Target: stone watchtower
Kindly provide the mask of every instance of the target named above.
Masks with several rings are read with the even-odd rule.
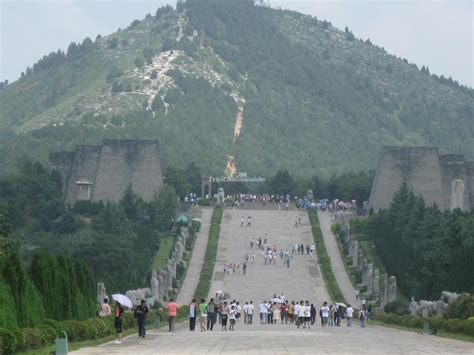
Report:
[[[454,154],[446,155],[440,155],[437,148],[433,147],[384,147],[380,156],[370,196],[368,207],[377,211],[383,208],[388,208],[393,197],[404,182],[417,195],[421,195],[428,205],[435,204],[442,210],[458,208],[468,210],[474,207],[474,162],[467,162],[463,155]]]
[[[73,152],[50,152],[49,161],[52,168],[57,170],[61,173],[63,185],[63,192],[66,202],[72,205],[79,200],[104,201],[118,201],[122,196],[128,185],[132,184],[135,193],[139,194],[143,199],[149,201],[158,190],[162,182],[162,173],[158,142],[150,140],[125,140],[105,139],[102,145],[85,145],[77,146]]]

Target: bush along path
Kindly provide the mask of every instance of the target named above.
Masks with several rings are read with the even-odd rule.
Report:
[[[209,231],[209,236],[201,272],[197,286],[194,294],[194,298],[199,299],[203,298],[207,299],[211,284],[214,270],[214,265],[216,261],[218,244],[221,223],[223,214],[223,210],[219,207],[215,207],[211,219],[211,225]]]
[[[308,214],[311,226],[312,233],[313,239],[316,245],[316,249],[318,258],[318,262],[320,266],[321,271],[327,290],[332,302],[341,302],[346,303],[346,300],[340,289],[335,277],[335,276],[331,267],[331,261],[326,248],[324,241],[318,216],[315,210],[308,210]]]

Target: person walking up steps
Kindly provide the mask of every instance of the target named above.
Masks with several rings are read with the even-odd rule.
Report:
[[[347,322],[347,326],[350,327],[351,327],[352,322],[353,312],[354,311],[350,304],[349,304],[346,310]]]
[[[227,323],[229,312],[229,307],[226,301],[224,301],[221,311],[221,319],[222,331],[227,331]]]
[[[196,299],[193,299],[192,302],[189,307],[189,327],[190,331],[194,332],[195,330],[196,319],[198,306],[196,302]]]
[[[207,309],[207,330],[213,331],[213,327],[216,321],[216,306],[214,302],[214,298],[211,298],[208,304]]]
[[[328,322],[329,313],[329,309],[327,306],[327,302],[324,302],[322,308],[321,306],[321,311],[322,327],[324,328],[327,326]]]
[[[208,304],[206,304],[204,299],[201,299],[200,302],[198,309],[199,321],[200,326],[200,330],[201,332],[206,331],[206,326],[208,314],[207,315],[208,309]]]
[[[247,308],[247,315],[248,319],[247,320],[247,324],[252,324],[254,311],[255,311],[253,303],[251,300]]]
[[[165,306],[165,310],[169,313],[168,314],[169,332],[174,332],[175,321],[176,319],[178,309],[179,311],[180,306],[176,303],[175,303],[173,298],[171,298],[169,303]]]
[[[236,315],[237,313],[236,306],[232,305],[229,310],[229,319],[230,323],[229,330],[232,331],[234,330],[234,328],[236,321]]]
[[[145,338],[146,334],[146,330],[145,329],[147,313],[149,312],[149,310],[145,300],[141,300],[141,302],[139,306],[138,305],[134,312],[134,317],[137,318],[138,333],[138,337]]]

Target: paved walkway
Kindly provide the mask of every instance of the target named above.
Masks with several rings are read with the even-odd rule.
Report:
[[[312,244],[312,236],[307,214],[303,211],[283,211],[264,209],[249,210],[235,209],[225,209],[223,217],[218,248],[218,256],[216,261],[213,280],[209,297],[213,296],[217,290],[223,290],[241,302],[253,300],[257,304],[265,300],[271,299],[274,294],[284,294],[288,300],[308,300],[318,307],[324,301],[329,301],[328,295],[324,285],[316,258],[308,255],[294,255],[289,269],[278,256],[276,265],[265,265],[261,251],[256,248],[250,249],[250,239],[264,238],[266,233],[270,245],[290,252],[295,243]],[[224,264],[230,263],[243,264],[246,252],[251,257],[252,253],[256,254],[255,264],[250,258],[247,269],[247,274],[223,275]],[[252,216],[253,223],[251,227],[241,226],[240,220],[242,216],[246,220],[248,215]],[[295,220],[299,216],[302,222],[299,227],[295,227]]]
[[[331,218],[332,214],[329,212],[318,211],[318,215],[323,235],[326,248],[331,261],[331,266],[336,279],[341,290],[347,302],[353,305],[358,305],[354,292],[354,288],[346,272],[336,240],[336,239],[331,229],[332,222]]]
[[[167,333],[165,323],[162,329],[149,331],[146,339],[140,339],[135,335],[125,338],[120,345],[109,343],[97,347],[81,349],[73,353],[88,355],[102,354],[266,354],[382,354],[474,354],[474,347],[472,343],[432,336],[424,336],[417,333],[370,325],[366,328],[360,328],[355,320],[352,328],[347,327],[344,321],[342,327],[321,328],[319,315],[317,315],[317,323],[310,329],[297,329],[292,325],[260,325],[258,321],[251,325],[243,325],[240,318],[234,332],[223,332],[217,324],[214,332],[189,332],[187,322],[178,324],[175,333]],[[270,297],[275,293],[284,292],[288,299],[303,300],[308,299],[318,305],[328,298],[315,259],[305,255],[295,255],[293,264],[288,270],[279,259],[276,265],[265,265],[263,258],[256,250],[248,248],[250,237],[258,238],[267,233],[270,243],[282,248],[291,250],[292,245],[298,242],[311,243],[311,233],[306,213],[297,211],[246,210],[244,216],[252,215],[255,224],[251,227],[240,227],[240,220],[244,211],[228,209],[224,211],[216,268],[211,290],[211,294],[220,288],[230,292],[233,297],[242,301],[252,299],[257,303]],[[255,263],[249,263],[248,274],[222,275],[223,263],[241,262],[246,252],[258,254]],[[182,295],[186,305],[195,289],[190,280],[197,279],[202,262],[196,262],[199,266],[190,268],[185,282],[189,282],[187,295]],[[330,214],[321,214],[320,218],[325,237],[330,224]],[[210,209],[203,213],[203,227],[199,236],[207,237],[205,221],[210,219]],[[294,226],[295,217],[302,217],[302,225],[298,227]],[[335,275],[340,281],[342,270]],[[195,249],[192,258],[199,259]],[[339,259],[332,254],[332,260]]]
[[[194,294],[198,282],[204,259],[204,257],[208,241],[211,218],[213,210],[212,208],[202,208],[201,221],[202,219],[201,229],[197,234],[189,265],[187,271],[186,276],[177,298],[177,303],[179,304],[190,303]]]
[[[93,348],[83,348],[73,353],[88,355],[97,354],[230,354],[316,354],[320,353],[329,354],[474,354],[473,344],[465,342],[433,336],[424,336],[417,333],[404,331],[378,326],[370,326],[366,328],[361,328],[356,324],[349,328],[344,325],[340,327],[329,327],[323,330],[319,324],[311,329],[298,329],[294,326],[286,325],[259,325],[245,326],[239,321],[234,332],[222,332],[219,327],[213,332],[189,332],[186,324],[178,325],[176,333],[169,333],[163,330],[157,331],[150,331],[145,339],[140,339],[136,335],[125,338],[120,345],[109,343]]]

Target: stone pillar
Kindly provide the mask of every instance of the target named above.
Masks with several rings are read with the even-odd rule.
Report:
[[[378,301],[380,298],[380,278],[379,271],[377,268],[374,270],[373,279],[373,293],[376,301]]]
[[[382,285],[383,285],[381,295],[381,305],[383,306],[388,303],[388,275],[386,272],[383,276],[383,280]]]
[[[102,304],[107,295],[106,296],[106,291],[104,283],[100,282],[98,283],[97,284],[97,302],[100,304]]]
[[[362,283],[365,285],[367,285],[368,281],[368,265],[367,258],[363,258],[362,263]]]
[[[374,277],[373,269],[373,264],[371,263],[369,263],[367,269],[367,292],[368,294],[372,294],[373,292],[373,275]]]
[[[396,297],[397,287],[396,278],[395,276],[391,276],[389,279],[388,295],[387,299],[388,303],[395,301]]]
[[[158,300],[159,294],[159,284],[158,277],[156,271],[153,271],[152,273],[150,285],[150,289],[152,297],[153,297],[157,300]]]
[[[359,249],[358,246],[358,242],[359,241],[355,240],[353,242],[353,250],[352,265],[353,267],[357,267],[358,265]]]

